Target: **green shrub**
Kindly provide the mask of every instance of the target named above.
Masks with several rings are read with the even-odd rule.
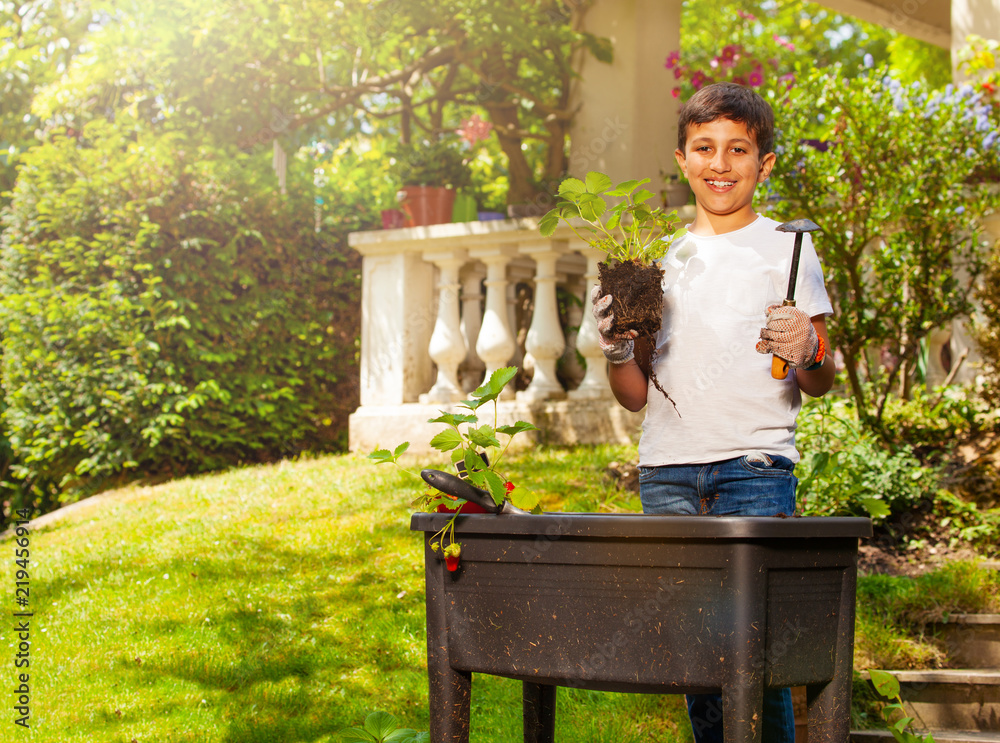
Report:
[[[181,137],[132,132],[97,121],[87,127],[83,141],[58,136],[26,155],[4,224],[0,292],[3,338],[3,384],[7,394],[6,427],[17,461],[14,472],[30,486],[37,502],[47,481],[68,500],[135,476],[169,476],[290,455],[307,448],[332,448],[354,404],[354,345],[357,334],[357,270],[348,250],[319,237],[313,229],[313,193],[291,182],[287,198],[261,179],[262,159],[249,156],[224,157],[218,152],[188,145]]]
[[[796,471],[799,481],[797,496],[803,515],[824,516],[869,516],[876,521],[913,509],[923,502],[933,501],[941,474],[935,469],[923,466],[908,446],[902,445],[891,450],[873,434],[862,429],[851,401],[831,396],[807,401],[798,419],[796,442],[802,456]]]

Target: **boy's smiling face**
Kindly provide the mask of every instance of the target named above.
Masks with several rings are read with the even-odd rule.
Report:
[[[775,153],[768,153],[761,158],[755,138],[749,133],[745,124],[726,119],[718,119],[704,124],[692,124],[688,126],[685,150],[675,150],[675,156],[680,170],[688,178],[696,200],[696,218],[690,229],[696,234],[711,235],[735,231],[753,222],[757,216],[752,207],[752,199],[757,184],[767,179],[775,162]]]

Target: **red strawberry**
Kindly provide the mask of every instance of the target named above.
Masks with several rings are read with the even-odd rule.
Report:
[[[448,555],[445,559],[447,569],[451,572],[456,571],[459,565],[460,557],[456,555]]]

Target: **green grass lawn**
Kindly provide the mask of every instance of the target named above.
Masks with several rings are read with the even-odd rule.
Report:
[[[410,500],[422,491],[418,481],[390,466],[377,467],[360,457],[342,456],[289,462],[114,492],[86,501],[30,534],[30,730],[14,727],[15,656],[19,641],[14,632],[14,538],[0,540],[0,579],[8,597],[0,634],[3,699],[0,740],[112,743],[334,741],[338,730],[361,723],[368,712],[379,709],[394,713],[406,727],[428,730],[423,571],[420,536],[409,531]],[[858,661],[885,668],[906,659],[912,666],[933,651],[919,621],[926,612],[996,609],[1000,586],[965,566],[919,581],[872,576],[862,579],[859,590]],[[616,694],[560,689],[556,738],[577,743],[683,742],[691,739],[681,697]],[[547,511],[641,511],[637,496],[617,492],[603,473],[611,460],[634,461],[635,448],[606,446],[532,450],[512,458],[505,470],[519,486],[537,490]],[[473,685],[472,742],[520,742],[520,683],[478,675]]]
[[[17,643],[9,617],[0,626],[4,697],[0,740],[36,740],[62,743],[332,741],[340,729],[361,723],[369,710],[392,711],[407,727],[428,730],[423,571],[420,538],[409,531],[409,500],[420,492],[417,481],[391,467],[376,467],[360,457],[340,456],[255,467],[148,487],[127,488],[84,503],[30,536],[31,728],[15,728],[11,706]],[[558,736],[561,741],[690,741],[681,698],[560,690]],[[547,507],[568,510],[640,510],[636,499],[619,495],[602,476],[607,462],[634,457],[634,448],[539,449],[512,460],[508,470],[515,482],[536,488]],[[520,683],[478,675],[473,686],[472,740],[489,743],[520,740]],[[0,574],[13,606],[14,540],[0,541]]]

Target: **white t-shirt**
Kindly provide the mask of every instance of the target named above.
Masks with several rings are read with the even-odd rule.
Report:
[[[784,381],[771,378],[771,356],[757,353],[755,346],[766,322],[765,309],[785,299],[795,235],[776,231],[779,222],[760,216],[741,230],[717,236],[684,235],[675,242],[660,263],[664,270],[664,302],[662,328],[656,338],[655,372],[662,387],[676,403],[676,408],[649,382],[647,409],[638,451],[640,466],[718,462],[759,451],[799,461],[794,442],[795,421],[802,402],[793,369]],[[803,239],[795,294],[796,306],[812,317],[832,314],[832,307],[825,289],[821,267],[808,233]]]

